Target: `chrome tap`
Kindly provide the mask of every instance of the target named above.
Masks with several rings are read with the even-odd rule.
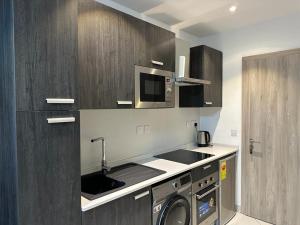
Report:
[[[102,164],[102,168],[101,170],[104,175],[105,175],[110,171],[110,167],[107,166],[106,156],[105,141],[104,137],[100,137],[98,138],[92,139],[91,141],[92,143],[100,141],[102,141],[102,161],[101,159]]]

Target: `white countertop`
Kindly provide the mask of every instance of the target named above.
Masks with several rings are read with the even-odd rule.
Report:
[[[165,171],[166,173],[123,189],[101,197],[97,199],[91,201],[81,196],[81,205],[82,211],[87,211],[96,207],[102,205],[111,201],[132,193],[174,176],[187,171],[215,160],[238,151],[238,147],[234,146],[220,145],[214,145],[213,147],[197,148],[190,150],[194,151],[206,153],[213,154],[214,156],[204,160],[188,165],[174,162],[162,159],[152,158],[145,160],[141,162],[136,162],[143,165],[157,169]]]

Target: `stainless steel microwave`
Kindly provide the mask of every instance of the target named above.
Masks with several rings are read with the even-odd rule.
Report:
[[[135,66],[135,108],[170,108],[175,107],[175,86],[172,72],[157,69],[138,66]]]

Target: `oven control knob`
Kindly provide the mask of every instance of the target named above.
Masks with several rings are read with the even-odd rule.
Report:
[[[175,182],[172,184],[175,189],[179,188],[178,187],[178,184],[179,183]]]
[[[204,184],[200,183],[197,185],[202,188],[204,186],[202,185]]]
[[[210,181],[214,181],[214,177],[212,177],[211,176]]]
[[[210,182],[207,180],[205,180],[205,184],[208,184]]]

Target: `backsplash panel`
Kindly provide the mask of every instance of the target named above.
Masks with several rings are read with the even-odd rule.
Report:
[[[192,122],[199,122],[199,117],[200,109],[193,108],[187,109],[174,108],[170,109],[135,109],[113,110],[80,110],[81,130],[81,168],[82,174],[84,174],[98,170],[101,164],[101,142],[95,143],[91,143],[91,139],[97,137],[105,137],[106,143],[106,155],[109,166],[114,166],[132,158],[148,156],[165,151],[170,150],[195,141],[195,129]]]

